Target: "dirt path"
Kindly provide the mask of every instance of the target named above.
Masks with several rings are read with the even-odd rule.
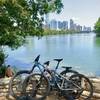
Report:
[[[100,100],[100,78],[90,78],[91,82],[93,83],[94,91],[94,95],[92,99],[90,100]],[[61,97],[58,99],[58,95],[57,97],[56,92],[52,93],[51,92],[51,96],[50,94],[46,99],[47,100],[68,100]],[[0,100],[13,100],[15,99],[11,99],[5,98],[7,97],[3,95],[3,97],[1,94],[3,94],[1,90],[2,90],[0,87],[0,96]],[[80,100],[85,100],[83,99],[77,99]],[[8,87],[7,85],[6,89]],[[4,88],[5,90],[5,85]]]

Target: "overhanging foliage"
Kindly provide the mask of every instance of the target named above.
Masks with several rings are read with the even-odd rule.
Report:
[[[48,13],[51,12],[55,12],[60,13],[63,6],[61,0],[0,0],[0,45],[7,45],[12,48],[16,48],[20,46],[24,43],[25,39],[26,36],[31,35],[38,35],[36,36],[42,35],[43,29],[42,30],[43,15]]]

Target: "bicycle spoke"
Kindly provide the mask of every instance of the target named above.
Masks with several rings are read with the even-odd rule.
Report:
[[[32,74],[34,75],[29,76],[29,82],[27,84],[26,89],[26,93],[30,96],[36,99],[41,98],[45,98],[43,97],[47,96],[49,88],[48,86],[48,82],[46,78],[43,76],[40,75],[42,74]]]

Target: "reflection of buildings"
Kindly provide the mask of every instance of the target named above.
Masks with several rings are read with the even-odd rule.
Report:
[[[28,37],[26,38],[27,44],[25,46],[28,51],[30,51],[30,52],[33,51],[33,49],[32,46],[35,46],[34,41],[35,41],[33,37]],[[27,45],[28,44],[28,45]]]

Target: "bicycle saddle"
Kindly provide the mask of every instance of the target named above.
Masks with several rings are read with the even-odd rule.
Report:
[[[60,62],[64,59],[53,59],[56,61]]]
[[[73,69],[71,68],[73,67],[62,66],[62,68],[65,68],[67,70]]]
[[[49,66],[50,61],[46,61],[44,64],[44,65]]]

